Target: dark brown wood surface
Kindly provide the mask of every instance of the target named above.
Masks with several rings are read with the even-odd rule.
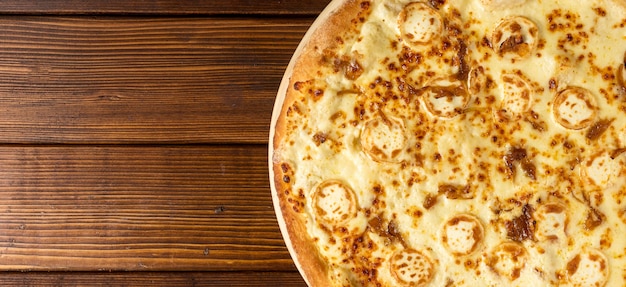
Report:
[[[274,214],[268,180],[267,147],[269,124],[275,95],[288,62],[299,41],[328,0],[280,1],[217,0],[209,1],[144,0],[140,1],[25,1],[0,1],[0,286],[304,286],[284,244]]]
[[[255,18],[191,17],[175,18],[89,17],[7,16],[0,19],[0,143],[132,143],[248,143],[263,144],[267,142],[269,123],[276,90],[292,53],[311,22],[313,18]]]
[[[209,0],[200,1],[196,0],[135,0],[131,1],[125,0],[110,0],[104,1],[82,0],[1,0],[0,11],[6,14],[49,14],[53,15],[66,14],[113,14],[136,15],[161,15],[165,14],[174,15],[304,15],[309,16],[318,14],[330,1],[326,0]]]

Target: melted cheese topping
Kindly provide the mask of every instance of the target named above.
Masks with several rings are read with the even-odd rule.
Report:
[[[286,108],[286,136],[280,143],[273,161],[289,166],[290,202],[304,202],[304,209],[297,209],[307,225],[309,235],[329,265],[331,279],[339,286],[557,286],[621,286],[626,278],[626,194],[626,88],[624,82],[626,3],[620,0],[568,1],[479,0],[437,1],[375,0],[361,6],[367,16],[355,21],[360,34],[338,35],[337,50],[324,50],[326,63],[314,68],[322,78],[297,79],[293,88],[301,95]]]

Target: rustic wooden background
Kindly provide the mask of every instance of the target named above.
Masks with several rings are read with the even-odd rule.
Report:
[[[283,243],[272,206],[267,170],[267,142],[271,111],[282,74],[298,42],[329,0],[118,0],[100,1],[78,0],[0,0],[0,271],[1,286],[305,286]]]

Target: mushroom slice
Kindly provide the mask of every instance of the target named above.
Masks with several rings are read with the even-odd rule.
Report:
[[[399,156],[406,145],[407,141],[403,120],[385,116],[384,114],[380,113],[380,117],[373,119],[366,123],[361,133],[360,138],[361,147],[367,155],[368,154],[371,159],[378,162],[399,162]]]
[[[505,242],[497,246],[492,250],[490,255],[487,260],[487,265],[496,273],[512,281],[520,277],[521,272],[525,265],[528,255],[526,250],[523,245],[515,242]]]
[[[500,109],[498,115],[511,120],[518,120],[523,118],[524,114],[530,110],[532,99],[532,90],[529,83],[519,75],[512,73],[508,73],[501,76],[502,82],[502,99]]]
[[[498,24],[492,34],[492,43],[494,51],[499,55],[505,57],[511,57],[515,59],[522,59],[528,57],[534,50],[538,41],[538,29],[535,23],[525,17],[519,16],[513,16],[504,19]]]
[[[444,225],[442,233],[442,240],[446,248],[453,254],[459,256],[471,254],[480,246],[484,236],[484,229],[482,224],[475,216],[467,214],[459,214],[449,219]]]
[[[312,205],[315,215],[323,222],[332,225],[338,225],[344,223],[350,219],[357,216],[357,206],[356,197],[352,189],[342,182],[338,180],[327,180],[318,185],[315,189],[312,198]]]
[[[619,156],[615,158],[612,152],[606,151],[600,151],[584,161],[580,171],[582,176],[587,182],[604,189],[612,186],[613,184],[619,177],[621,170],[626,163],[623,157]]]
[[[442,33],[444,24],[442,17],[437,11],[425,3],[419,2],[414,2],[405,6],[399,15],[398,20],[399,29],[403,38],[410,44],[417,45],[427,44],[436,39]]]
[[[563,90],[557,94],[553,102],[553,114],[557,123],[568,129],[579,130],[589,126],[595,121],[597,107],[595,99],[591,92],[589,90],[579,87],[570,87]]]
[[[445,118],[451,118],[463,112],[470,100],[470,96],[465,87],[462,81],[450,78],[440,78],[428,83],[430,84],[422,89],[421,96],[424,104],[428,110],[433,116]]]
[[[555,202],[551,202],[542,205],[537,208],[533,214],[533,216],[537,223],[535,235],[541,241],[557,241],[566,237],[565,231],[568,220],[566,206],[560,203]]]
[[[435,271],[433,260],[423,252],[411,249],[404,249],[393,254],[390,259],[390,266],[392,275],[399,283],[403,285],[419,287],[427,285],[433,279]]]
[[[603,253],[595,249],[585,249],[570,259],[566,266],[568,278],[572,286],[580,287],[587,286],[597,286],[601,287],[606,285],[609,275],[609,262]]]

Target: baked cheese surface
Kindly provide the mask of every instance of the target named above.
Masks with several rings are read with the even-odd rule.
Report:
[[[280,136],[275,138],[272,159],[280,183],[279,198],[288,212],[305,226],[306,233],[296,236],[313,244],[327,268],[328,278],[338,286],[622,286],[626,280],[626,95],[624,64],[626,60],[626,4],[620,0],[571,1],[525,0],[444,0],[434,1],[373,0],[360,3],[349,30],[337,34],[327,46],[317,43],[310,50],[320,55],[296,68],[310,70],[292,77],[280,120],[283,124]]]

